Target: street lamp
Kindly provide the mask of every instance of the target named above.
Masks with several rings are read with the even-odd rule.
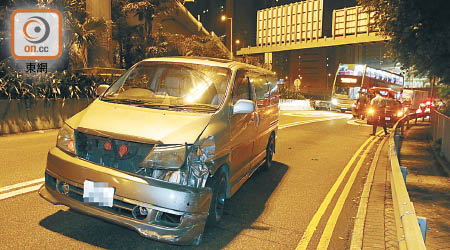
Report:
[[[225,16],[227,15],[222,15],[221,17],[221,21],[231,20],[230,21],[230,58],[232,61],[233,57],[233,31],[232,18],[230,17]]]
[[[327,75],[326,90],[327,96],[328,94],[329,80],[331,76],[331,73],[328,73]]]

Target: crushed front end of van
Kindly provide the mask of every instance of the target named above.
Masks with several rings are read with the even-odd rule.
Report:
[[[84,129],[74,130],[66,124],[59,132],[57,146],[49,151],[47,161],[47,167],[45,173],[45,183],[39,191],[40,195],[51,203],[65,205],[74,209],[135,230],[142,236],[160,241],[177,244],[199,244],[203,233],[211,199],[211,189],[204,186],[209,174],[207,163],[204,162],[214,150],[213,140],[209,137],[201,142],[203,146],[197,142],[192,145],[178,145],[162,146],[146,143],[141,143],[107,137],[97,136],[95,132],[85,133]]]

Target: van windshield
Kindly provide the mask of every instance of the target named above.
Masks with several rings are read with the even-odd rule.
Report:
[[[142,62],[123,74],[107,91],[100,100],[111,102],[159,109],[166,109],[204,111],[215,111],[224,99],[231,72],[229,68],[210,66],[201,64],[181,63],[153,62]]]

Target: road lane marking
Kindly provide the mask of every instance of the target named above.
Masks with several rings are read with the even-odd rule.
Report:
[[[334,196],[336,192],[353,163],[359,155],[360,153],[365,147],[369,142],[377,137],[371,136],[365,141],[355,153],[345,167],[327,194],[325,198],[311,220],[306,229],[303,235],[296,248],[296,250],[306,250],[309,243],[315,231],[320,220]],[[381,130],[377,134],[381,134]]]
[[[347,121],[347,124],[352,125],[361,126],[372,127],[372,125],[368,124],[367,123],[367,122],[357,120],[353,119],[351,119]]]
[[[367,210],[368,201],[370,192],[372,186],[374,175],[375,170],[377,166],[381,151],[388,137],[385,137],[378,147],[376,152],[373,158],[367,177],[361,196],[360,202],[358,208],[357,214],[355,220],[352,236],[351,242],[350,249],[362,249],[362,242],[364,226]]]
[[[376,139],[372,141],[369,145],[365,150],[363,154],[358,161],[350,176],[345,185],[328,220],[321,237],[318,245],[316,249],[327,249],[336,224],[345,202],[347,198],[351,188],[353,185],[357,175],[363,163],[370,151],[373,146],[381,137],[376,137]]]
[[[296,126],[310,123],[324,121],[338,119],[343,119],[346,117],[330,117],[332,118],[327,118],[317,119],[302,121],[295,122],[279,125],[279,129],[282,129],[294,126]]]
[[[1,200],[13,197],[19,195],[35,191],[39,189],[42,185],[42,183],[37,185],[27,187],[20,189],[9,192],[8,193],[0,194],[0,200]]]
[[[1,187],[0,189],[0,193],[2,193],[10,190],[19,188],[27,186],[38,183],[43,182],[44,182],[45,178],[39,178],[37,179],[20,183],[14,184],[9,186]]]

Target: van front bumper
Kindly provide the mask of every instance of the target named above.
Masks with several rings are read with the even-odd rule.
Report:
[[[48,201],[54,204],[65,205],[73,209],[135,230],[142,236],[156,240],[180,245],[199,244],[208,214],[211,196],[211,188],[193,188],[149,178],[140,177],[102,166],[69,155],[57,148],[53,148],[48,153],[45,177],[45,184],[41,187],[39,194]],[[83,184],[85,180],[106,183],[115,189],[113,207],[104,207],[91,203],[83,202]],[[146,216],[138,214],[139,208],[144,208],[148,211]]]

